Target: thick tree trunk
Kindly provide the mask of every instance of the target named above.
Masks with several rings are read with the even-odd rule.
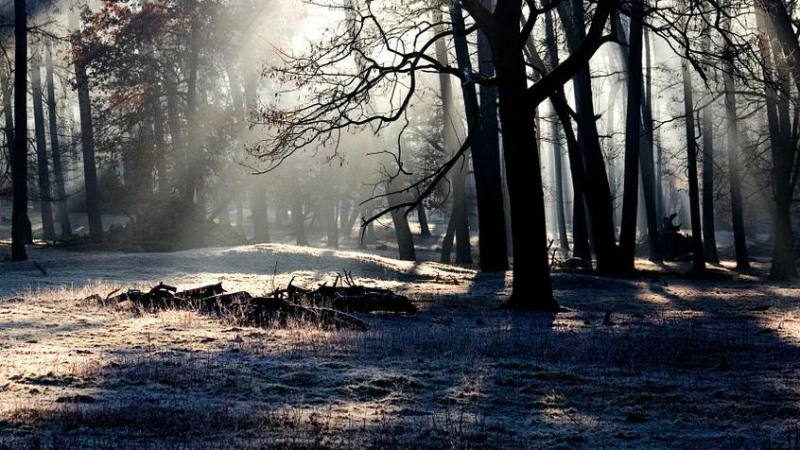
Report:
[[[398,246],[399,256],[400,260],[412,261],[416,261],[416,254],[414,244],[413,235],[410,229],[406,215],[404,210],[394,210],[391,214]],[[389,206],[393,207],[401,203],[400,194],[393,194],[396,190],[393,182],[390,181],[386,183],[386,190]]]
[[[795,40],[782,41],[782,33],[778,30],[784,11],[775,11],[775,8],[783,8],[783,5],[771,5],[772,11],[769,21],[762,10],[755,10],[758,27],[762,32],[759,43],[767,75],[775,68],[778,76],[777,91],[770,83],[774,81],[768,78],[766,85],[767,113],[770,135],[770,145],[772,152],[772,162],[773,196],[774,204],[772,217],[775,236],[770,273],[770,280],[785,280],[797,276],[797,257],[791,211],[796,180],[792,172],[796,167],[797,157],[792,138],[791,112],[789,94],[791,90],[790,80],[793,66],[797,75],[800,71],[794,63],[800,60],[794,52],[800,49]]]
[[[84,61],[78,58],[75,62],[76,84],[78,94],[81,128],[81,144],[83,157],[86,200],[90,234],[96,237],[102,235],[103,231],[101,207],[101,199],[98,185],[94,143],[94,135],[91,108],[90,88]]]
[[[499,82],[498,87],[504,150],[509,191],[514,260],[513,272],[512,296],[504,306],[508,308],[558,312],[559,306],[553,296],[549,270],[549,262],[542,177],[538,152],[535,148],[536,137],[533,125],[535,105],[527,104],[527,78],[525,62],[521,51],[518,33],[509,31],[519,29],[520,7],[512,2],[502,2],[494,9],[497,29],[506,31],[498,33],[497,42],[493,42],[493,54]],[[531,286],[535,286],[536,294],[531,292]]]
[[[27,40],[27,9],[26,0],[15,0],[15,68],[14,77],[15,105],[14,109],[16,124],[14,140],[14,148],[12,161],[13,193],[12,228],[12,261],[27,261],[27,254],[25,246],[29,222],[27,214],[28,201],[27,172]]]
[[[62,238],[72,234],[70,218],[68,213],[65,182],[63,158],[59,135],[58,123],[57,104],[55,95],[54,74],[52,55],[52,50],[48,45],[46,59],[46,79],[48,96],[47,101],[49,121],[49,128],[55,183],[55,187],[58,216],[58,221],[60,225]]]
[[[691,75],[687,61],[682,61],[682,68],[684,99],[684,106],[686,130],[688,175],[691,222],[692,233],[693,267],[693,272],[701,272],[705,270],[705,261],[702,234],[700,210],[699,187],[697,169],[697,148],[695,130],[693,95]]]
[[[643,8],[642,0],[633,2],[630,28],[627,93],[626,138],[625,153],[625,169],[622,218],[620,238],[620,253],[622,269],[627,272],[633,272],[635,268],[636,226],[637,222],[640,154],[641,142],[641,132],[642,88],[643,84],[642,69],[643,28],[642,24]]]
[[[443,263],[448,264],[452,262],[451,258],[452,250],[455,240],[455,224],[457,219],[456,215],[451,212],[446,229],[445,234],[443,237],[440,255],[440,262]]]
[[[43,93],[41,79],[41,70],[38,55],[33,58],[33,66],[30,71],[30,77],[33,101],[34,121],[34,127],[36,142],[38,177],[37,177],[39,193],[40,209],[42,220],[43,239],[52,241],[56,238],[52,207],[52,189],[50,179],[49,159],[47,149]]]
[[[474,88],[470,85],[464,85],[468,124],[474,124],[481,132],[475,136],[472,153],[478,209],[480,269],[485,272],[500,272],[508,269],[508,244],[505,231],[506,227],[501,173],[498,118],[497,113],[497,91],[495,87],[482,85],[479,89],[480,105],[475,97]],[[478,32],[478,70],[484,76],[494,76],[494,67],[491,48],[486,35]],[[459,56],[459,66],[470,67],[469,54],[465,55],[462,47]],[[481,0],[484,7],[492,8],[494,0]],[[459,28],[463,27],[463,22],[459,21]],[[479,122],[475,123],[475,118],[479,118]],[[461,17],[460,9],[457,17]]]

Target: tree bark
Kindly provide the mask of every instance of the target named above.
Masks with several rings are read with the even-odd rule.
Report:
[[[696,141],[692,82],[688,62],[682,61],[682,67],[685,121],[686,129],[688,174],[692,236],[693,262],[693,272],[701,272],[705,270],[705,261],[702,234],[700,211],[699,188],[696,159],[698,151]]]
[[[418,221],[420,225],[420,237],[429,237],[432,235],[430,229],[426,210],[424,204],[420,203],[417,208],[417,213]],[[349,235],[349,230],[342,230],[347,232]]]
[[[514,259],[513,272],[512,296],[504,306],[505,308],[547,311],[558,311],[559,307],[553,295],[550,277],[542,177],[538,152],[535,147],[536,137],[533,125],[535,106],[527,103],[527,76],[525,62],[520,48],[518,28],[521,14],[519,4],[505,1],[498,4],[494,12],[497,28],[497,41],[492,43],[493,53],[498,79],[498,89],[500,105],[500,116],[503,132],[503,142],[510,201]],[[529,286],[536,286],[537,293],[533,296]]]
[[[718,263],[719,259],[717,249],[715,231],[714,196],[714,151],[713,128],[713,114],[710,104],[703,109],[702,115],[703,129],[703,199],[702,197],[704,251],[707,261],[711,263]]]
[[[733,63],[729,58],[726,62],[726,69],[724,74],[725,92],[725,101],[727,120],[727,139],[731,203],[737,269],[746,270],[750,268],[746,244],[746,238],[743,215],[743,205],[741,187],[739,152],[738,120],[736,108],[736,98],[734,80],[730,74]]]
[[[480,136],[476,136],[478,145],[473,145],[472,150],[473,165],[478,206],[480,269],[485,272],[499,272],[508,270],[508,245],[505,229],[506,229],[500,157],[498,113],[497,108],[497,90],[494,86],[481,85],[479,89],[480,104],[471,99],[467,102],[470,108],[481,108],[471,114],[467,112],[468,122],[472,122],[475,117],[479,117]],[[484,76],[490,77],[494,75],[491,46],[485,34],[478,32],[478,70]],[[482,0],[484,7],[493,8],[494,0]],[[475,92],[471,86],[464,86],[473,96]],[[470,62],[466,57],[465,65]]]
[[[652,108],[652,86],[649,35],[644,33],[642,22],[644,18],[642,9],[635,3],[631,11],[629,43],[624,42],[620,49],[621,63],[626,73],[632,74],[628,78],[628,100],[630,101],[630,84],[636,77],[636,82],[641,84],[640,92],[641,120],[638,162],[640,169],[640,182],[642,191],[638,194],[642,203],[638,205],[638,210],[643,213],[638,216],[640,229],[647,231],[649,254],[650,261],[662,261],[660,244],[659,225],[660,214],[658,212],[656,179],[654,157],[654,132]],[[620,240],[629,238],[626,234],[631,230],[626,230],[625,207],[623,203],[623,216],[621,220],[621,231]],[[618,34],[624,37],[624,31],[617,13],[615,18]],[[642,67],[641,60],[643,53],[646,58],[646,67]],[[638,56],[634,55],[633,45],[636,44]],[[634,36],[639,41],[634,44]],[[636,65],[638,69],[634,70],[632,64]],[[626,153],[626,169],[627,167],[627,151]],[[620,247],[625,247],[621,241]],[[629,116],[628,121],[634,118]]]
[[[604,214],[598,209],[600,203],[590,202],[588,206],[585,201],[589,193],[585,193],[586,173],[584,155],[572,128],[572,112],[562,88],[552,93],[549,98],[561,125],[567,144],[573,192],[573,212],[572,217],[574,257],[590,262],[592,258],[587,213],[587,209],[592,209],[599,218]],[[545,15],[546,31],[546,39],[548,50],[548,65],[539,57],[536,48],[530,39],[527,44],[527,51],[530,62],[538,71],[547,72],[559,64],[557,40],[551,14],[547,11]]]
[[[155,162],[155,167],[157,174],[157,191],[160,196],[166,196],[169,192],[169,183],[166,160],[167,150],[164,122],[165,121],[164,114],[162,107],[161,90],[161,86],[155,86],[152,93],[151,104],[153,119]]]
[[[767,1],[766,3],[769,20],[765,16],[765,11],[756,10],[756,18],[759,30],[763,30],[759,40],[762,56],[765,62],[767,101],[767,118],[769,126],[772,155],[773,201],[773,223],[775,238],[770,271],[770,280],[785,280],[797,276],[797,257],[791,211],[797,175],[791,172],[797,168],[797,151],[793,145],[790,109],[791,75],[800,75],[800,57],[796,53],[800,47],[795,39],[786,39],[793,29],[787,21],[788,15],[783,4]],[[778,77],[777,90],[772,87],[770,73],[774,66]]]
[[[49,160],[47,149],[43,94],[41,78],[41,69],[38,54],[33,57],[33,66],[30,70],[30,77],[33,101],[34,121],[34,129],[36,141],[37,162],[38,174],[37,178],[39,191],[40,209],[42,220],[43,239],[51,241],[56,239],[52,207],[52,189],[50,178]]]
[[[553,122],[551,130],[554,142],[553,147],[554,175],[553,182],[555,187],[554,206],[556,214],[560,246],[563,255],[569,254],[570,249],[569,242],[567,233],[566,218],[564,207],[564,199],[562,158],[561,133],[557,124]]]
[[[454,169],[451,177],[453,198],[452,208],[456,238],[456,263],[463,264],[472,264],[469,234],[469,228],[467,208],[466,185],[468,173],[469,156],[467,152]],[[464,136],[460,118],[456,116],[456,109],[449,75],[442,73],[440,77],[440,86],[444,119],[444,140],[447,151],[454,154],[460,146],[460,142]],[[457,60],[460,70],[470,70],[468,65],[461,67],[469,57],[467,45],[465,36],[458,37],[458,31],[454,37],[457,56]],[[437,60],[444,65],[449,64],[445,43],[441,38],[435,43]],[[463,29],[463,18],[460,8],[455,7],[451,8],[451,18],[455,30]],[[463,91],[465,103],[477,102],[473,86],[464,87]],[[475,111],[468,110],[468,125],[473,122]],[[442,261],[449,259],[449,255],[443,255],[449,246],[442,245]],[[471,150],[475,149],[477,143],[480,147],[480,136],[475,136]],[[479,135],[481,130],[473,130]],[[472,89],[471,96],[468,89]],[[470,111],[474,116],[469,115]]]
[[[551,126],[551,131],[553,142],[553,167],[554,177],[553,181],[555,189],[554,206],[559,236],[560,248],[563,256],[567,255],[570,250],[567,229],[564,200],[563,168],[561,163],[563,162],[561,141],[562,135],[558,123],[553,122]],[[545,12],[546,40],[548,45],[549,67],[555,67],[558,63],[558,49],[551,12]],[[554,111],[555,109],[551,99],[551,105]]]
[[[103,233],[101,206],[101,198],[98,185],[94,143],[94,132],[92,118],[89,81],[86,70],[86,63],[81,57],[75,60],[74,68],[76,75],[76,85],[78,94],[81,128],[81,143],[83,158],[86,201],[89,226],[91,236],[99,238]]]
[[[650,261],[661,261],[663,258],[660,243],[659,223],[662,216],[660,216],[657,196],[655,159],[654,154],[654,130],[651,57],[650,50],[649,31],[645,30],[644,35],[646,65],[644,75],[644,88],[642,106],[642,115],[643,131],[640,158],[644,203],[646,214]],[[644,20],[644,16],[639,19]]]
[[[399,256],[400,260],[412,261],[416,261],[416,255],[413,237],[404,210],[393,210],[391,214],[398,246]],[[386,190],[388,202],[390,207],[400,204],[399,194],[393,194],[396,190],[392,181],[386,182]]]
[[[604,158],[600,144],[594,109],[590,69],[588,63],[580,69],[574,79],[576,112],[578,118],[579,144],[583,150],[584,164],[586,174],[584,195],[586,196],[586,203],[590,210],[591,229],[597,258],[597,272],[607,274],[617,273],[620,269],[613,217],[613,203]],[[567,30],[567,43],[571,53],[575,53],[578,47],[587,37],[583,26],[584,14],[583,3],[579,0],[573,0],[559,5],[558,9]]]
[[[61,230],[61,237],[72,235],[70,218],[68,213],[66,189],[65,185],[63,157],[60,142],[58,124],[57,104],[55,95],[54,74],[52,55],[52,51],[48,44],[46,58],[46,65],[47,101],[49,121],[49,128],[53,165],[53,170],[55,181],[55,188],[57,207],[57,215]]]
[[[198,189],[199,178],[201,177],[201,162],[203,158],[198,126],[198,78],[200,45],[198,40],[200,36],[198,25],[197,20],[192,26],[188,65],[187,94],[186,93],[187,103],[186,117],[187,123],[187,139],[188,145],[185,150],[186,154],[186,163],[183,187],[181,194],[184,210],[184,220],[194,221],[193,214],[195,203],[195,195]]]
[[[16,123],[12,162],[13,192],[12,227],[12,261],[27,261],[26,242],[27,226],[29,222],[27,214],[28,201],[27,172],[27,59],[28,55],[27,46],[27,9],[26,0],[15,0],[15,67],[14,80],[15,103],[14,110]]]
[[[635,268],[636,227],[637,222],[640,154],[641,142],[641,132],[642,88],[643,84],[642,71],[643,26],[642,27],[643,7],[642,0],[637,0],[632,5],[632,14],[630,28],[627,93],[626,140],[625,153],[623,206],[620,239],[620,252],[622,269],[627,272],[633,272]]]

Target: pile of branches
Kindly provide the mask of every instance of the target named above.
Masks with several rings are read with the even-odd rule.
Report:
[[[326,329],[368,330],[370,325],[352,313],[415,313],[417,309],[410,299],[386,289],[373,288],[357,285],[350,274],[338,275],[332,286],[325,283],[314,289],[307,289],[293,285],[294,278],[285,289],[277,289],[269,296],[254,296],[245,291],[227,292],[221,283],[180,291],[176,287],[161,283],[147,291],[133,289],[123,293],[113,292],[104,298],[98,295],[87,298],[106,305],[130,302],[136,307],[149,312],[173,309],[197,310],[201,313],[231,320],[237,325],[266,327],[275,326],[286,326],[291,323],[312,323]]]

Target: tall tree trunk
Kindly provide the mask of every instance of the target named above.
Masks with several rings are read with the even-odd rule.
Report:
[[[472,154],[478,205],[480,269],[485,272],[500,272],[508,269],[508,244],[505,231],[506,229],[500,157],[498,113],[497,112],[497,90],[494,86],[481,85],[479,89],[480,104],[471,100],[472,107],[481,109],[472,113],[468,113],[468,118],[480,117],[480,137],[479,145],[473,145]],[[478,70],[484,76],[494,76],[494,65],[492,59],[492,52],[488,39],[483,33],[478,32]],[[485,8],[493,9],[494,0],[481,0]],[[468,91],[474,92],[470,85]],[[469,62],[467,58],[465,64]]]
[[[178,85],[174,74],[168,74],[165,83],[168,88],[167,97],[167,120],[172,150],[176,163],[176,186],[179,195],[183,195],[185,179],[182,178],[186,176],[185,168],[188,167],[187,154],[185,146],[181,120],[179,106],[180,93],[178,91]]]
[[[63,158],[59,135],[58,122],[57,106],[54,81],[54,73],[52,55],[52,51],[49,45],[47,46],[46,65],[47,101],[49,121],[49,128],[55,183],[55,187],[58,216],[62,237],[70,236],[72,234],[66,199],[66,193]]]
[[[796,180],[793,179],[793,170],[797,169],[797,154],[793,144],[790,111],[790,97],[791,87],[790,82],[791,60],[785,59],[786,55],[780,43],[780,37],[761,9],[756,9],[757,29],[762,30],[759,39],[759,46],[765,66],[766,84],[766,100],[772,159],[773,197],[774,207],[773,211],[774,243],[770,276],[771,280],[784,280],[797,276],[797,256],[791,216],[791,209]],[[774,89],[772,76],[773,68],[778,78],[777,83],[778,89]]]
[[[30,71],[34,116],[34,127],[36,142],[38,177],[37,176],[40,201],[40,211],[42,219],[43,239],[52,241],[56,238],[52,207],[52,189],[50,179],[49,159],[47,149],[43,95],[41,79],[41,70],[38,54],[33,57],[33,66]]]
[[[504,150],[509,191],[514,261],[513,272],[512,297],[504,304],[504,308],[549,311],[558,311],[559,306],[553,296],[550,276],[542,176],[538,152],[535,148],[536,138],[534,127],[534,108],[538,105],[530,105],[527,101],[527,78],[525,61],[521,52],[518,32],[510,32],[518,29],[520,20],[520,7],[512,2],[502,2],[497,5],[494,15],[497,29],[506,31],[500,32],[492,46],[497,75]],[[536,295],[530,291],[530,286],[536,286]]]
[[[643,132],[640,157],[644,203],[646,213],[650,260],[660,262],[663,258],[660,243],[659,225],[661,217],[657,198],[658,192],[656,185],[656,173],[654,151],[654,129],[653,110],[652,77],[649,31],[645,31],[645,55],[646,61],[642,110]]]
[[[707,261],[711,263],[718,263],[719,259],[717,249],[715,231],[714,196],[714,152],[713,129],[713,112],[709,104],[703,110],[702,114],[703,130],[703,196],[702,200],[703,216],[703,228],[704,250]]]
[[[85,191],[90,234],[95,237],[101,236],[103,232],[101,205],[101,200],[98,183],[94,143],[94,132],[92,119],[90,89],[85,62],[81,57],[75,60],[76,85],[78,94],[81,129],[81,144],[83,156]]]
[[[601,273],[616,273],[620,270],[613,216],[613,203],[605,164],[596,123],[594,108],[590,69],[588,63],[574,77],[576,112],[579,119],[579,144],[583,150],[584,164],[586,173],[584,194],[590,211],[591,231],[597,257],[597,271]],[[559,5],[559,11],[567,31],[567,42],[570,52],[574,53],[578,47],[586,38],[584,26],[584,10],[582,0],[573,0]]]
[[[13,191],[12,228],[12,261],[27,261],[27,253],[25,248],[27,229],[29,222],[27,214],[28,201],[27,172],[27,40],[27,9],[26,0],[15,0],[15,71],[14,76],[15,106],[14,110],[16,123],[12,163]]]
[[[684,99],[687,148],[687,155],[691,224],[692,231],[693,267],[693,272],[702,272],[705,268],[705,261],[702,234],[700,210],[699,187],[697,169],[697,146],[696,141],[692,82],[688,62],[682,61],[682,68]]]
[[[553,144],[553,159],[554,163],[553,168],[554,173],[553,182],[555,187],[554,206],[556,214],[560,246],[563,255],[567,255],[570,249],[567,232],[566,220],[564,207],[564,199],[562,157],[561,134],[560,129],[557,123],[553,122],[551,129]]]
[[[738,120],[736,108],[736,98],[734,81],[730,73],[733,64],[729,58],[726,62],[726,69],[724,74],[725,90],[725,101],[727,120],[727,138],[731,203],[735,250],[738,270],[745,270],[750,268],[746,244],[746,238],[743,215],[743,205],[741,187],[739,152]]]
[[[4,71],[0,76],[0,88],[2,89],[3,101],[3,112],[5,121],[4,126],[4,132],[6,140],[6,146],[8,157],[9,166],[12,176],[13,174],[14,140],[14,131],[15,133],[13,116],[14,112],[13,99],[14,92],[8,76]]]
[[[157,174],[157,191],[160,196],[166,196],[169,192],[169,184],[166,161],[167,149],[164,124],[165,119],[162,107],[162,95],[160,86],[155,86],[152,95],[151,104],[153,119],[155,162],[155,166]]]
[[[574,257],[590,262],[592,258],[589,242],[589,234],[587,222],[584,191],[585,179],[585,166],[583,153],[572,128],[571,112],[563,89],[559,89],[550,96],[550,102],[558,118],[566,140],[573,188],[573,213],[572,217]],[[538,58],[535,47],[529,39],[528,46],[528,54],[534,64],[543,70],[547,69],[551,70],[559,64],[558,40],[556,36],[552,15],[548,10],[545,14],[546,39],[548,51],[547,66]]]
[[[643,26],[642,27],[643,7],[643,0],[638,0],[633,3],[630,27],[628,70],[625,160],[625,170],[622,219],[620,238],[620,251],[623,267],[626,272],[633,272],[635,268],[636,226],[637,222],[640,153],[641,143],[641,132],[642,88],[643,84],[642,71]]]
[[[201,178],[201,163],[203,156],[198,119],[198,79],[200,46],[198,41],[200,34],[198,29],[199,25],[195,22],[192,27],[188,66],[187,93],[187,108],[186,112],[187,126],[187,139],[185,177],[181,195],[184,209],[185,220],[194,221],[193,214],[195,203],[195,195],[198,190],[199,179]]]
[[[649,257],[650,261],[658,261],[662,259],[660,246],[659,227],[660,214],[658,212],[656,179],[654,157],[654,130],[652,108],[652,87],[649,34],[643,35],[642,24],[643,18],[643,10],[639,10],[638,5],[634,5],[637,11],[632,11],[630,22],[630,44],[626,46],[624,41],[620,48],[621,64],[626,72],[634,75],[628,77],[628,85],[634,79],[643,86],[639,89],[642,96],[640,103],[641,107],[641,117],[640,138],[638,163],[641,170],[640,182],[642,191],[638,194],[643,203],[637,206],[643,213],[638,216],[640,229],[647,230]],[[641,59],[643,52],[646,57],[646,65],[643,78],[642,73],[633,69],[633,58],[638,69],[642,69]],[[624,31],[618,14],[614,15],[618,33],[624,37]],[[620,239],[623,240],[623,231],[628,232],[625,220],[625,208],[623,204],[623,213]],[[633,55],[634,35],[639,42],[637,44],[639,56]],[[628,116],[629,121],[634,118]]]
[[[465,154],[461,161],[455,166],[452,177],[453,205],[453,213],[456,238],[456,262],[460,264],[472,264],[469,234],[466,187],[469,155]],[[445,128],[444,132],[445,146],[448,152],[454,154],[460,146],[460,142],[464,135],[460,117],[456,117],[456,109],[449,74],[440,74],[440,85]],[[454,36],[457,56],[457,62],[461,70],[469,70],[469,64],[461,68],[461,64],[468,64],[469,56],[465,35],[460,38]],[[440,63],[445,65],[449,64],[447,53],[444,41],[440,39],[436,43],[436,56]],[[455,30],[463,29],[463,18],[460,8],[454,7],[451,11],[451,18]],[[463,89],[465,103],[477,102],[474,88],[470,84]],[[473,141],[472,150],[476,147],[476,142],[480,147],[480,129],[471,124],[476,116],[469,116],[469,112],[476,113],[468,110],[468,125],[478,135]],[[449,255],[442,254],[442,260],[449,259]],[[443,253],[448,246],[442,245]],[[470,96],[469,89],[473,89]]]

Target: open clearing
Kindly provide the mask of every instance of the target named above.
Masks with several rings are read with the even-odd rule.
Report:
[[[571,311],[555,316],[496,311],[510,283],[504,277],[441,264],[400,262],[385,255],[272,245],[163,254],[103,254],[35,250],[31,256],[50,273],[45,277],[29,264],[0,264],[0,449],[121,448],[125,449],[300,448],[562,449],[651,448],[800,449],[800,315],[800,284],[765,282],[761,271],[710,281],[656,275],[638,279],[612,279],[570,274],[554,274],[557,299]],[[297,285],[313,285],[346,268],[362,283],[395,289],[415,299],[422,311],[415,316],[362,316],[374,327],[368,332],[329,332],[300,323],[285,329],[244,328],[190,311],[138,313],[117,305],[103,306],[82,299],[93,293],[104,295],[118,288],[145,287],[163,281],[185,288],[223,280],[226,289],[265,292],[294,278]]]

